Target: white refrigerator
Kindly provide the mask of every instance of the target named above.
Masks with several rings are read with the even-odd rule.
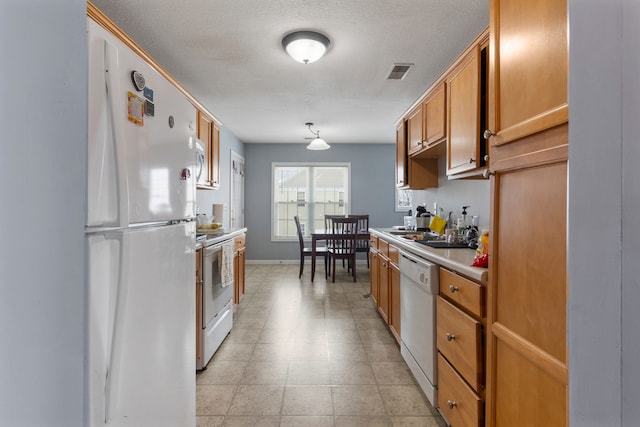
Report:
[[[119,40],[88,18],[89,78],[89,110],[85,238],[87,255],[86,347],[85,370],[85,426],[195,426],[195,221],[195,109],[179,91]]]

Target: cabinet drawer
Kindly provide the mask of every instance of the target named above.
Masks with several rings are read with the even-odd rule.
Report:
[[[482,330],[482,324],[466,314],[441,297],[437,298],[437,348],[473,388],[480,390],[483,383]]]
[[[238,250],[246,246],[246,235],[242,234],[244,235],[236,236],[234,239],[235,249]]]
[[[483,408],[484,402],[460,377],[446,360],[439,353],[437,366],[438,372],[438,406],[452,427],[477,427],[484,426],[484,413]]]
[[[399,259],[399,249],[393,245],[390,244],[388,247],[388,257],[393,264],[394,262],[397,266],[398,265]]]
[[[477,283],[465,278],[445,269],[440,268],[440,283],[439,281],[440,294],[448,299],[453,301],[468,311],[481,318],[485,316],[484,292],[484,288]]]

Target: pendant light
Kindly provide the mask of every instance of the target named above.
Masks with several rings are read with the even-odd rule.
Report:
[[[311,133],[315,135],[315,138],[304,138],[307,139],[312,139],[311,143],[306,147],[309,150],[326,150],[330,148],[330,145],[323,139],[319,135],[319,131],[314,131],[310,128],[314,124],[309,122],[310,123],[305,123]]]
[[[295,31],[285,36],[282,41],[282,45],[285,51],[296,61],[306,64],[317,61],[323,56],[330,46],[330,40],[323,34],[313,31]]]

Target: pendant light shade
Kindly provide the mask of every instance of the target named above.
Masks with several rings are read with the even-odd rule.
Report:
[[[330,145],[324,140],[323,139],[318,137],[311,141],[311,142],[306,148],[309,150],[325,150],[330,148]]]
[[[312,139],[311,143],[306,147],[309,150],[326,150],[330,148],[330,145],[323,139],[319,135],[319,131],[314,131],[310,128],[313,126],[313,123],[309,122],[304,124],[309,128],[309,131],[316,137],[312,138],[305,138],[308,139]]]
[[[282,45],[285,51],[296,61],[307,64],[316,61],[322,57],[330,46],[330,41],[325,35],[312,31],[296,31],[285,36],[282,41]]]

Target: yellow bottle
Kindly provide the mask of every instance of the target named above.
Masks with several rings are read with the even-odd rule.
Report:
[[[484,231],[481,236],[479,240],[479,244],[477,250],[477,254],[480,255],[488,254],[489,250],[489,233],[488,231]]]

